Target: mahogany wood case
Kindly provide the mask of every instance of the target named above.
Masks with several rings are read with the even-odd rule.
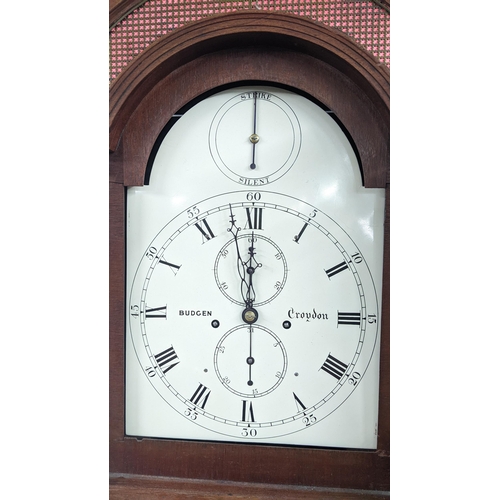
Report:
[[[342,32],[307,19],[289,14],[256,10],[217,15],[186,25],[155,41],[117,77],[110,88],[110,284],[110,314],[109,341],[110,363],[110,498],[169,498],[183,496],[194,498],[234,495],[246,498],[369,498],[376,492],[389,491],[389,70]],[[173,114],[194,99],[214,88],[250,80],[291,87],[312,96],[335,113],[351,136],[358,150],[365,187],[386,188],[386,209],[381,337],[381,359],[378,450],[374,451],[341,450],[317,448],[264,446],[154,439],[137,439],[124,436],[125,250],[125,195],[127,186],[143,185],[149,156],[158,136]],[[250,489],[249,483],[261,485]]]

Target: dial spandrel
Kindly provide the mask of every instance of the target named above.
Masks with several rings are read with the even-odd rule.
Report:
[[[312,138],[324,135],[324,111],[298,95],[272,88],[258,95],[255,90],[235,89],[203,101],[193,108],[172,128],[158,151],[149,186],[128,189],[126,417],[127,434],[151,437],[365,448],[376,448],[378,377],[379,305],[382,247],[381,211],[383,196],[379,189],[366,194],[358,184],[359,168],[344,151],[348,142],[328,115],[332,139],[322,149]],[[300,133],[300,148],[294,150],[293,141],[277,147],[279,154],[296,156],[286,168],[273,159],[280,173],[266,189],[240,184],[214,163],[214,146],[227,161],[239,156],[240,147],[231,137],[218,144],[213,137],[224,137],[227,118],[231,130],[239,127],[238,114],[250,104],[249,167],[251,172],[259,170],[259,151],[265,127],[259,127],[259,99],[284,113],[294,134]],[[310,164],[301,153],[316,148]],[[199,143],[201,148],[180,148],[180,144]],[[337,144],[338,162],[331,154],[331,144]],[[199,179],[193,179],[193,161],[198,165]],[[166,157],[173,163],[166,168]]]

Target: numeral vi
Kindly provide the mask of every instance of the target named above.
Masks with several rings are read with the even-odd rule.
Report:
[[[247,221],[247,229],[253,229],[262,230],[262,220],[263,208],[255,208],[255,207],[251,209],[246,207]]]

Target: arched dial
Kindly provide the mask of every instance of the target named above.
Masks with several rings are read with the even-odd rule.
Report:
[[[209,145],[211,156],[218,167],[227,177],[241,185],[252,186],[263,186],[280,178],[293,166],[300,152],[302,137],[300,124],[294,111],[287,102],[277,95],[265,89],[257,89],[249,91],[241,92],[227,100],[217,111],[210,127],[209,138]]]
[[[364,188],[354,148],[333,114],[297,92],[261,85],[223,89],[181,110],[155,150],[148,185],[131,187],[127,191],[127,307],[125,427],[128,436],[368,449],[377,447],[379,342],[377,337],[381,317],[376,295],[381,291],[384,191]]]
[[[356,390],[363,396],[363,377],[370,363],[375,348],[379,323],[377,297],[371,274],[363,255],[349,235],[331,218],[317,208],[291,196],[269,191],[235,191],[213,196],[188,207],[163,227],[147,247],[133,279],[129,299],[128,323],[133,345],[143,371],[143,379],[150,382],[158,395],[183,417],[187,425],[196,424],[220,439],[294,443],[302,442],[296,436],[334,414]],[[174,430],[157,414],[153,433],[158,437],[171,437]],[[250,310],[256,312],[253,320],[245,316]]]

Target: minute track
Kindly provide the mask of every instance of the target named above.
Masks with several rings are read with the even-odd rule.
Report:
[[[247,246],[252,246],[252,240],[256,239],[257,244],[254,248],[257,253],[264,250],[266,244],[268,251],[267,259],[272,258],[273,260],[263,260],[264,266],[257,271],[258,279],[257,286],[261,286],[261,279],[265,279],[270,273],[270,269],[265,269],[273,262],[272,266],[282,265],[283,261],[287,260],[295,249],[302,249],[309,248],[309,252],[313,251],[314,246],[305,247],[303,243],[299,248],[294,240],[293,235],[293,231],[288,231],[288,237],[280,236],[279,240],[286,250],[281,249],[277,251],[276,242],[268,238],[266,234],[274,234],[273,228],[278,227],[294,227],[294,221],[303,221],[309,225],[308,232],[317,230],[318,237],[331,246],[332,242],[339,256],[349,255],[349,253],[340,242],[339,237],[342,238],[352,246],[351,254],[355,254],[360,253],[352,243],[341,228],[329,218],[325,216],[315,208],[305,206],[306,210],[302,211],[297,210],[293,205],[298,205],[298,200],[273,192],[259,191],[261,201],[257,202],[253,201],[240,201],[236,198],[247,196],[247,191],[234,192],[227,193],[216,198],[211,198],[198,202],[196,206],[200,209],[196,221],[190,221],[186,224],[181,223],[178,231],[171,231],[169,237],[162,237],[160,233],[156,240],[150,246],[159,247],[158,254],[160,258],[164,253],[173,251],[174,245],[182,238],[184,234],[189,234],[185,231],[192,225],[200,224],[200,221],[205,221],[212,232],[209,239],[204,238],[204,244],[198,246],[196,252],[199,256],[200,249],[209,248],[213,248],[212,254],[217,256],[214,260],[214,269],[220,273],[221,262],[224,260],[225,248],[231,248],[226,245],[234,245],[239,238],[246,241]],[[206,399],[194,395],[192,385],[188,396],[181,397],[182,391],[172,390],[176,383],[172,378],[175,373],[181,365],[179,362],[179,367],[175,366],[175,370],[167,366],[168,370],[164,374],[164,379],[170,392],[184,404],[189,401],[194,409],[197,409],[196,424],[213,428],[215,432],[225,434],[223,429],[216,429],[208,422],[220,423],[224,421],[229,425],[240,427],[242,424],[238,418],[227,418],[226,416],[218,415],[216,411],[216,397],[218,386],[211,382],[210,384],[199,381],[194,387],[210,387],[210,397]],[[257,440],[269,436],[269,432],[262,430],[265,429],[273,430],[272,435],[278,436],[287,435],[291,433],[297,432],[303,428],[303,424],[301,419],[301,415],[293,415],[297,410],[295,403],[296,402],[291,395],[294,393],[293,379],[290,379],[286,389],[288,393],[288,415],[284,414],[278,418],[266,419],[265,414],[265,409],[261,404],[253,403],[252,408],[254,413],[255,421],[244,421],[245,425],[255,426],[256,429],[261,429],[254,438]],[[337,380],[323,397],[316,396],[311,406],[314,412],[314,422],[323,420],[342,403],[343,399],[339,399],[336,405],[330,404],[340,395],[347,392],[340,389],[344,386],[349,387],[346,385],[347,378],[343,377],[336,378],[332,376],[332,381]],[[258,385],[254,379],[256,371],[259,366],[260,358],[253,354],[256,349],[252,349],[252,359],[256,360],[251,366],[251,379],[248,378],[248,372],[250,365],[244,360],[248,358],[248,352],[245,347],[245,358],[242,359],[242,365],[245,371],[245,376],[242,387],[247,387],[246,392],[240,395],[256,401],[264,401],[260,398],[269,398],[277,391],[281,390],[282,382],[268,394],[265,389],[262,393],[251,393],[253,389],[261,391],[263,386],[262,382]],[[252,215],[260,213],[253,210],[262,209],[266,211],[266,219],[269,223],[261,229],[243,230],[236,232],[236,238],[228,232],[228,226],[230,226],[231,216],[236,220],[235,224],[238,224],[237,220],[248,221],[248,215],[247,208]],[[360,366],[359,355],[359,343],[355,341],[352,348],[351,361],[348,362],[344,355],[345,372],[353,372],[355,364]],[[286,280],[280,279],[273,282],[268,282],[269,288],[280,292],[276,297],[280,296],[288,285],[288,280],[290,276],[290,272],[287,264],[286,269]],[[344,260],[338,260],[342,263],[333,267],[341,269],[342,273],[348,272],[354,278],[352,271],[357,267],[352,263],[348,266]],[[155,277],[156,260],[150,263],[149,271],[146,271],[148,281]],[[282,325],[282,317],[288,309],[286,309],[279,317],[279,331],[297,331],[297,324],[291,329],[285,330]],[[266,313],[266,309],[272,306],[273,300],[257,306],[262,312],[262,314]],[[354,279],[353,282],[353,288],[364,295],[364,287]],[[315,369],[316,373],[322,366],[327,367],[324,356],[321,361],[317,361]],[[300,344],[292,349],[297,353],[293,355],[297,360],[300,359]],[[338,276],[331,269],[327,267],[326,272],[329,277]],[[221,354],[217,348],[215,353],[218,357],[228,355],[227,345],[224,354]],[[317,274],[321,273],[325,275],[325,266],[318,266]],[[266,324],[275,324],[275,320],[269,317],[269,312],[266,320]],[[341,314],[339,324],[347,322],[347,316]],[[188,266],[189,262],[185,258],[182,269],[184,273]],[[285,380],[285,373],[279,367],[276,371],[283,374],[283,377],[275,380]],[[280,427],[294,424],[294,428],[280,430]],[[315,220],[311,220],[310,215],[315,209],[316,213]],[[218,241],[223,235],[227,243],[221,246],[222,241]],[[148,338],[147,327],[148,326],[144,325],[144,336]],[[226,375],[219,370],[221,381]],[[326,229],[322,224],[330,224],[331,229]],[[198,405],[196,405],[196,401],[204,403],[202,408]],[[291,345],[292,340],[288,339],[284,343]],[[365,269],[364,259],[359,264]],[[257,304],[260,291],[256,290]],[[277,200],[286,201],[288,205],[284,203],[278,203]],[[166,226],[164,230],[166,236],[169,232]],[[156,243],[161,241],[162,238],[165,242],[160,245]],[[237,262],[236,258],[231,258],[231,262]],[[148,284],[145,288],[146,296],[149,286]],[[363,325],[363,336],[367,328]],[[269,198],[274,199],[274,202],[266,201]],[[252,385],[247,384],[248,380],[252,380]],[[260,327],[260,319],[255,325]],[[165,270],[170,266],[162,266]],[[310,233],[309,238],[316,233]],[[313,241],[319,241],[317,236]],[[332,318],[336,317],[332,312],[331,314]],[[327,406],[331,408],[325,412]],[[299,203],[304,207],[304,202]],[[191,412],[191,417],[196,416]],[[227,199],[227,202],[219,202]],[[216,283],[222,283],[216,279]],[[231,381],[227,387],[231,387]],[[243,240],[239,245],[242,247]],[[240,304],[245,305],[242,300]],[[362,299],[358,297],[358,302]],[[293,343],[297,344],[297,339]],[[265,437],[260,434],[265,433]],[[178,347],[175,352],[177,355]],[[302,380],[299,376],[298,381]],[[278,290],[272,287],[278,287]],[[290,377],[290,373],[286,376]]]

